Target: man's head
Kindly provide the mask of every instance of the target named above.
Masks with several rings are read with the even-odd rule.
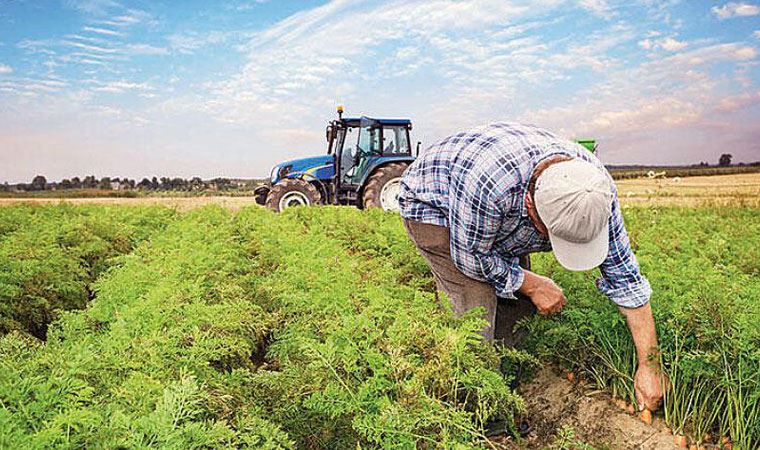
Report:
[[[539,165],[533,175],[528,198],[529,213],[541,232],[548,235],[558,262],[566,268],[572,270],[588,270],[601,264],[606,257],[608,250],[608,231],[612,200],[612,185],[608,176],[600,169],[588,162],[567,157],[558,157]]]

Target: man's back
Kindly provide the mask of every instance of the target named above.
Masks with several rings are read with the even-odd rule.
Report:
[[[562,154],[583,159],[603,168],[601,162],[580,145],[538,127],[506,122],[498,122],[453,135],[427,148],[409,168],[401,184],[399,199],[402,218],[448,227],[450,218],[450,199],[477,191],[474,196],[479,198],[488,197],[496,201],[510,201],[509,205],[502,205],[504,210],[515,209],[519,212],[522,208],[523,194],[535,166],[545,157]]]

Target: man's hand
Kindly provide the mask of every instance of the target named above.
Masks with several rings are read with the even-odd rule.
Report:
[[[537,308],[539,313],[543,315],[557,313],[564,307],[567,302],[562,290],[550,279],[546,277],[538,275],[527,270],[524,270],[524,280],[522,285],[518,291],[528,296]]]

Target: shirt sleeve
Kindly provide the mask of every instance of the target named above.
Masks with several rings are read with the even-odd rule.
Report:
[[[598,289],[612,301],[621,307],[630,308],[637,308],[645,305],[649,302],[652,291],[648,280],[642,275],[636,258],[632,251],[628,234],[625,228],[622,214],[618,199],[615,192],[609,228],[609,249],[607,257],[600,267],[601,276],[596,283]]]
[[[451,187],[455,194],[449,196],[449,207],[450,251],[454,265],[466,275],[475,279],[486,282],[494,286],[497,296],[504,298],[514,298],[514,293],[523,283],[524,274],[517,257],[504,257],[494,252],[493,247],[503,220],[504,208],[511,208],[511,203],[499,200],[499,187],[514,186],[514,178],[506,171],[473,170],[458,180],[452,180]]]

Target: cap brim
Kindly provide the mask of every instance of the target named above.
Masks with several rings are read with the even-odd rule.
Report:
[[[599,266],[605,260],[608,253],[609,241],[609,220],[607,225],[603,227],[599,234],[590,241],[586,243],[575,243],[567,241],[549,233],[550,240],[555,257],[560,264],[565,268],[572,271],[584,271],[592,269]]]

